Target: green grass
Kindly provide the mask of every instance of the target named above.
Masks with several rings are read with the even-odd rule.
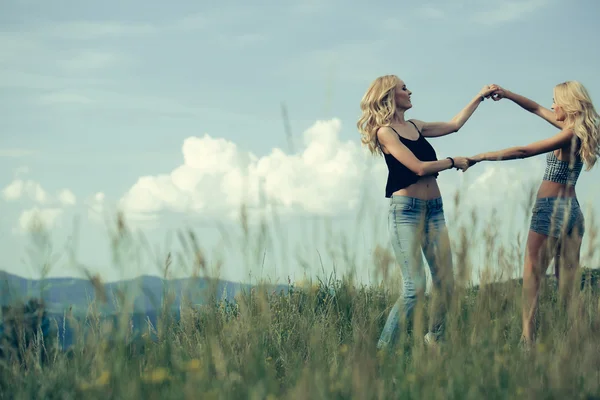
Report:
[[[398,291],[382,286],[361,286],[344,277],[306,283],[303,287],[290,286],[289,293],[270,293],[260,287],[239,296],[235,304],[220,302],[218,293],[213,293],[214,302],[202,307],[183,307],[181,321],[174,321],[165,314],[156,328],[157,342],[151,341],[147,335],[133,342],[127,342],[127,331],[114,329],[97,321],[92,304],[87,323],[91,333],[67,354],[53,350],[52,339],[45,344],[50,360],[45,364],[38,363],[40,346],[26,350],[24,363],[7,360],[0,362],[0,398],[29,399],[113,398],[268,399],[397,399],[600,398],[600,299],[595,270],[584,270],[582,290],[577,290],[568,309],[559,308],[554,280],[548,277],[542,284],[537,345],[527,353],[519,345],[521,330],[521,289],[519,279],[490,284],[484,279],[477,288],[459,281],[449,308],[446,340],[434,349],[423,345],[428,309],[427,297],[418,305],[414,320],[403,332],[396,349],[390,353],[377,353],[375,345],[390,308],[398,296]],[[373,268],[389,256],[378,252]],[[461,258],[460,243],[455,253]]]
[[[452,305],[446,342],[435,349],[423,347],[425,311],[402,338],[395,354],[377,354],[374,345],[385,319],[388,307],[396,299],[388,291],[374,287],[356,288],[343,281],[317,284],[307,290],[292,289],[289,294],[265,293],[259,289],[241,296],[236,306],[227,307],[222,303],[196,310],[186,310],[180,322],[164,321],[158,328],[159,342],[142,339],[128,346],[118,338],[126,332],[111,332],[109,327],[96,326],[86,342],[79,342],[72,354],[52,353],[48,366],[33,361],[33,349],[24,365],[3,363],[0,371],[1,398],[198,398],[362,398],[536,398],[582,398],[600,394],[600,322],[598,293],[587,284],[567,313],[557,312],[554,286],[551,281],[545,283],[541,305],[538,345],[528,354],[518,347],[520,331],[520,294],[518,282],[458,291]]]

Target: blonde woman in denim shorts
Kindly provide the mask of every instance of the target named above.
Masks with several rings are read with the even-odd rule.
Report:
[[[464,170],[469,166],[466,157],[449,157],[439,160],[434,149],[426,139],[443,136],[459,131],[485,97],[489,97],[493,90],[487,85],[468,104],[464,109],[449,122],[425,122],[405,119],[405,112],[412,108],[411,92],[403,81],[394,75],[380,76],[371,84],[360,103],[362,115],[357,124],[362,137],[362,143],[368,147],[372,154],[383,155],[389,171],[386,186],[386,197],[390,199],[388,214],[388,228],[393,249],[402,273],[403,292],[391,310],[378,342],[377,349],[390,348],[397,338],[400,320],[410,317],[417,300],[425,294],[426,282],[421,252],[425,255],[431,273],[434,293],[442,295],[436,303],[425,340],[428,345],[437,341],[442,332],[446,304],[453,287],[453,270],[449,239],[445,224],[442,200],[436,179],[440,171],[456,168]]]
[[[472,163],[527,158],[546,152],[546,168],[533,210],[527,242],[523,276],[522,339],[524,344],[528,346],[532,344],[535,338],[534,318],[538,307],[538,296],[540,281],[552,259],[555,258],[556,269],[562,301],[566,303],[571,295],[577,270],[579,266],[580,249],[584,232],[584,218],[576,196],[575,186],[583,166],[589,171],[595,164],[600,154],[600,118],[585,87],[577,81],[568,81],[555,86],[552,110],[546,109],[534,101],[505,89],[497,85],[490,85],[494,90],[492,97],[495,101],[505,98],[511,100],[526,110],[539,116],[562,131],[551,137],[525,146],[515,147],[493,152],[483,153],[471,158]]]

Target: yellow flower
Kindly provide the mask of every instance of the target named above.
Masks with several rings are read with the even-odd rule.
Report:
[[[154,383],[158,384],[164,382],[164,381],[169,379],[169,375],[167,370],[166,369],[161,367],[156,369],[152,371],[147,375],[146,375],[142,378],[145,382],[150,383]]]
[[[523,389],[521,387],[517,387],[517,391],[516,391],[518,395],[521,395],[523,393]]]
[[[312,285],[311,290],[311,291],[313,295],[317,293],[319,290],[319,285],[320,284],[316,283]]]
[[[79,384],[78,386],[80,390],[88,390],[93,388],[105,386],[109,383],[110,379],[110,372],[106,371],[103,371],[97,379],[92,383],[88,383],[84,382]]]
[[[272,361],[272,357],[270,356],[265,359],[267,363],[271,362]]]
[[[541,353],[543,353],[545,350],[546,346],[542,343],[538,343],[536,347],[537,347],[537,351]]]
[[[110,380],[110,373],[107,371],[103,371],[100,376],[96,379],[95,384],[95,386],[104,386],[108,384]]]
[[[347,344],[343,344],[341,345],[339,350],[341,354],[346,354],[348,351],[348,346]]]
[[[376,357],[380,365],[385,359],[386,357],[385,351],[381,350],[378,350],[376,354]]]
[[[186,363],[185,369],[189,371],[196,371],[200,369],[201,368],[201,364],[199,360],[197,359],[192,359]]]

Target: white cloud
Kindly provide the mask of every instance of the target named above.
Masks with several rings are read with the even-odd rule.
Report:
[[[24,211],[20,214],[19,220],[18,233],[26,233],[39,228],[43,228],[47,230],[51,229],[56,226],[59,219],[63,212],[63,210],[58,208],[39,208],[35,207]]]
[[[389,50],[389,42],[386,38],[373,40],[351,41],[329,47],[312,50],[283,60],[279,68],[278,73],[285,77],[320,79],[332,77],[336,80],[341,80],[353,82],[360,81],[363,85],[371,82],[374,77],[389,73],[389,66],[379,61],[384,54]],[[385,23],[389,25],[383,29],[397,30],[406,29],[403,25],[395,25],[395,20],[391,19]],[[357,58],[357,54],[362,55]]]
[[[35,154],[36,151],[30,149],[18,148],[0,148],[0,157],[15,158],[25,157],[30,155]]]
[[[97,192],[92,196],[85,201],[85,203],[88,207],[88,215],[91,220],[98,222],[102,221],[102,217],[104,213],[105,207],[105,194],[102,192]]]
[[[58,198],[61,204],[65,206],[72,206],[76,204],[77,200],[76,201],[76,196],[68,189],[64,189],[58,194]]]
[[[529,194],[526,189],[538,186],[541,182],[545,166],[543,156],[529,159],[516,161],[492,162],[473,166],[467,173],[473,172],[477,169],[483,167],[483,170],[466,189],[470,202],[474,205],[477,203],[483,203],[492,206],[497,206],[526,201]]]
[[[225,37],[223,41],[226,43],[228,42],[237,45],[244,46],[248,46],[263,43],[268,40],[268,36],[264,34],[258,33],[244,33],[246,34],[232,35],[229,37]]]
[[[199,14],[197,13],[186,16],[182,18],[178,21],[174,23],[173,28],[184,31],[191,31],[206,28],[209,23],[210,23],[210,19],[204,14]]]
[[[25,196],[27,196],[34,201],[38,203],[43,204],[49,201],[49,197],[46,192],[41,186],[40,184],[31,180],[25,180],[17,179],[3,189],[2,193],[5,200],[10,201],[18,200]]]
[[[251,209],[259,209],[275,204],[279,206],[278,211],[296,215],[334,216],[357,210],[369,190],[378,198],[383,199],[387,169],[382,159],[372,159],[361,146],[359,140],[340,141],[341,122],[336,119],[327,121],[318,121],[304,133],[304,147],[297,153],[291,155],[277,148],[261,158],[241,149],[233,142],[208,136],[186,138],[182,147],[184,163],[172,171],[161,175],[140,177],[120,200],[118,206],[131,218],[139,220],[152,220],[165,211],[189,213],[208,216],[237,218],[242,201]],[[448,208],[452,209],[452,199],[456,190],[461,190],[463,206],[486,212],[507,207],[518,207],[529,200],[523,186],[538,186],[543,172],[543,159],[538,158],[502,163],[482,163],[471,168],[466,174],[445,172],[438,178]],[[375,162],[369,170],[369,161]]]
[[[441,9],[437,7],[429,5],[425,5],[421,7],[419,7],[416,11],[417,15],[418,15],[425,18],[432,19],[437,19],[444,18],[445,16],[445,12]]]
[[[43,105],[73,104],[89,104],[93,102],[89,97],[75,93],[66,91],[55,91],[50,93],[39,96],[39,103]]]
[[[256,11],[251,8],[236,7],[230,10],[219,10],[212,12],[193,13],[164,22],[150,22],[140,23],[127,21],[111,20],[90,21],[82,20],[44,26],[40,27],[37,33],[70,40],[84,40],[134,38],[145,37],[167,33],[184,33],[222,27],[229,24],[235,25],[239,21],[251,20]]]
[[[482,24],[489,25],[493,25],[501,23],[508,22],[524,18],[529,14],[546,6],[550,3],[550,0],[515,0],[511,1],[502,1],[493,4],[497,4],[493,8],[477,12],[473,16],[474,20]]]
[[[63,189],[55,196],[50,196],[39,183],[32,180],[25,180],[17,178],[2,190],[2,196],[7,201],[16,201],[25,198],[42,205],[55,204],[65,206],[71,206],[76,204],[76,196],[68,189]]]
[[[104,38],[116,38],[126,36],[143,36],[157,32],[157,26],[150,24],[130,23],[118,21],[73,21],[44,28],[44,33],[64,38],[79,40],[84,40]]]
[[[87,51],[82,51],[67,59],[59,61],[59,65],[64,68],[71,71],[76,70],[80,70],[101,69],[111,67],[116,65],[121,61],[121,57],[113,53],[99,51],[85,50]]]
[[[85,77],[61,76],[54,74],[50,74],[45,71],[43,73],[29,72],[23,70],[23,67],[16,66],[10,69],[0,69],[0,88],[12,88],[42,90],[64,90],[65,87],[74,87],[99,86],[109,81],[104,79]],[[35,64],[28,64],[29,69],[33,65],[37,65],[48,62],[48,58],[42,55],[38,55],[35,60]]]
[[[326,215],[333,215],[351,210],[361,201],[362,182],[367,170],[366,155],[358,140],[343,142],[339,139],[341,124],[339,120],[318,121],[304,133],[305,148],[300,154],[287,154],[279,149],[273,149],[270,155],[259,157],[240,149],[233,142],[213,138],[207,134],[202,137],[191,137],[185,140],[182,147],[184,163],[168,174],[141,177],[120,201],[120,205],[127,215],[140,219],[151,217],[162,211],[191,212],[206,215],[237,217],[242,201],[250,207],[259,207],[271,204],[278,204],[282,211]],[[382,193],[385,182],[385,164],[379,163],[374,185]]]

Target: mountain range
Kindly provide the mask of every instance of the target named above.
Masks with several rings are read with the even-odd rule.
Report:
[[[42,298],[48,311],[61,313],[69,309],[76,314],[87,312],[89,306],[94,300],[102,312],[115,313],[122,302],[123,294],[133,303],[133,312],[145,313],[160,309],[165,292],[170,294],[171,308],[178,309],[184,299],[196,305],[206,303],[211,285],[215,285],[218,299],[225,298],[231,302],[240,291],[248,291],[255,285],[210,278],[202,278],[164,279],[154,276],[141,276],[135,279],[118,281],[95,285],[93,281],[87,279],[71,278],[64,278],[28,279],[0,270],[0,305],[7,305],[19,300],[24,301],[32,297]],[[287,291],[289,285],[275,284],[265,286],[270,291]]]

